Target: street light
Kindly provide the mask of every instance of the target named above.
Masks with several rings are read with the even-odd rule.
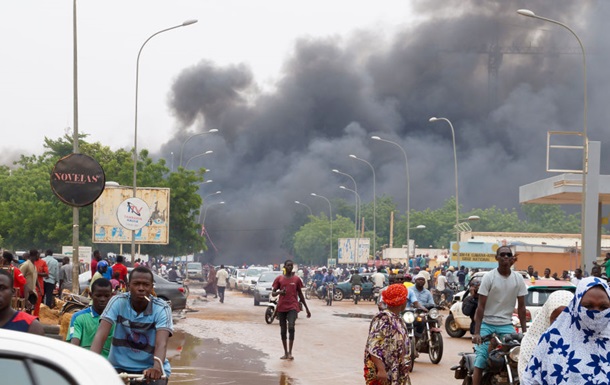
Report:
[[[356,195],[357,196],[358,196],[357,191],[357,185],[355,179],[349,174],[343,172],[337,169],[332,169],[332,172],[339,174],[344,175],[350,178],[354,184],[354,191]],[[358,227],[359,209],[360,207],[357,199],[356,203],[355,222],[355,228],[356,234],[358,231]]]
[[[223,201],[219,202],[213,203],[207,206],[206,207],[204,211],[203,220],[201,223],[203,227],[205,225],[205,221],[207,213],[207,210],[211,207],[217,205],[226,204],[224,203],[226,202]]]
[[[321,195],[312,192],[310,196],[318,197],[323,199],[326,200],[329,205],[329,211],[330,231],[330,258],[332,261],[332,244],[333,246],[332,237],[332,209],[331,202],[325,197]]]
[[[138,157],[137,146],[138,120],[138,105],[139,83],[139,65],[141,53],[146,44],[154,37],[162,33],[175,29],[197,23],[197,20],[186,20],[182,24],[161,30],[148,37],[141,46],[137,56],[136,67],[135,97],[134,135],[133,166],[133,197],[136,197],[137,185],[137,161]],[[133,263],[135,256],[135,230],[131,230],[131,258]]]
[[[419,225],[413,228],[410,229],[423,229],[427,227],[424,225]]]
[[[307,207],[310,213],[310,216],[314,216],[313,215],[311,208],[311,207],[306,204],[302,203],[299,201],[295,200],[294,203]]]
[[[350,154],[349,157],[358,160],[367,164],[371,168],[373,175],[373,212],[374,210],[373,219],[373,233],[374,231],[373,238],[373,258],[375,258],[376,252],[376,180],[374,167],[367,161],[352,154]]]
[[[584,96],[583,125],[583,152],[582,177],[581,228],[581,268],[584,269],[585,253],[585,236],[586,214],[586,188],[587,166],[588,147],[587,130],[587,86],[586,63],[586,55],[584,46],[578,35],[568,26],[558,21],[536,15],[533,11],[526,9],[519,9],[517,13],[523,16],[530,17],[558,25],[566,29],[575,37],[579,44],[581,49],[583,62],[583,92]]]
[[[205,155],[212,154],[213,152],[212,150],[208,150],[203,153],[201,153],[197,155],[190,157],[187,161],[184,167],[186,170],[188,167],[188,165],[190,161],[196,158],[201,157]]]
[[[183,142],[181,146],[180,157],[180,161],[179,165],[182,166],[183,154],[184,149],[185,145],[188,141],[194,137],[203,135],[211,133],[215,133],[218,132],[218,129],[210,129],[210,130],[203,132],[194,134],[190,136]]]
[[[472,231],[472,230],[468,222],[471,221],[475,221],[480,220],[480,216],[472,215],[467,218],[463,219],[460,219],[461,222],[460,222],[454,226],[459,235],[459,233],[464,232],[468,232]]]
[[[402,146],[395,142],[389,140],[383,139],[378,136],[372,136],[371,139],[392,144],[399,148],[402,152],[404,156],[405,160],[406,180],[407,202],[407,212],[406,210],[407,218],[407,249],[408,253],[407,257],[410,258],[410,180],[409,173],[408,160],[406,152]]]
[[[446,121],[449,125],[451,130],[452,136],[454,159],[455,188],[455,207],[456,225],[455,223],[456,230],[457,252],[457,267],[460,268],[460,244],[459,246],[460,238],[460,233],[457,229],[459,222],[459,209],[458,186],[458,168],[456,147],[455,132],[452,124],[450,120],[446,118],[441,117],[441,118],[432,117],[428,120],[431,122],[442,121],[440,120]]]
[[[220,194],[223,192],[219,190],[220,191],[217,191],[213,193],[206,195],[203,199],[204,203],[205,201],[208,197],[215,195]]]
[[[360,263],[359,253],[360,249],[358,231],[358,225],[357,227],[358,218],[357,214],[359,209],[360,203],[360,197],[356,190],[352,190],[342,185],[338,188],[348,191],[353,192],[355,195],[356,200],[355,219],[356,224],[355,229],[355,240],[356,246],[355,244],[356,254],[356,263]]]

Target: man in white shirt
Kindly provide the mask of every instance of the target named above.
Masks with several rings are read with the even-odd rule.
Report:
[[[452,290],[448,287],[448,280],[446,276],[444,275],[446,274],[445,270],[441,270],[441,272],[437,278],[436,285],[436,289],[440,292],[444,293],[445,294],[445,298],[448,303],[451,303],[452,301],[453,294]]]
[[[375,273],[371,275],[371,279],[373,283],[374,288],[383,288],[385,284],[385,275],[379,271],[376,271]]]
[[[223,264],[221,264],[220,268],[216,273],[216,283],[219,299],[221,303],[224,303],[225,293],[225,289],[227,285],[229,275]]]
[[[583,273],[581,269],[580,268],[576,268],[578,269],[575,269],[574,277],[571,279],[571,283],[577,286],[580,281],[583,277]]]

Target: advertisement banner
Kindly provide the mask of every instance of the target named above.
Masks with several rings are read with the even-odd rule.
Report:
[[[131,243],[131,235],[137,221],[133,221],[133,226],[124,226],[120,223],[135,218],[136,212],[148,215],[148,220],[143,222],[143,226],[135,231],[135,242],[139,244],[169,244],[169,220],[170,188],[138,188],[136,200],[131,199],[134,191],[129,187],[120,187],[106,186],[100,198],[93,203],[93,243]]]
[[[338,238],[338,263],[343,264],[364,264],[368,262],[370,250],[370,238],[358,238],[358,252],[356,249],[356,238]]]
[[[501,246],[497,243],[473,242],[459,242],[459,265],[471,268],[492,268],[497,267],[497,262],[495,258],[496,250]],[[451,242],[450,251],[451,249],[451,256],[450,265],[458,267],[458,244],[455,242]]]

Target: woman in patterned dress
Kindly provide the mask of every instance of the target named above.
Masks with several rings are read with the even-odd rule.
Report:
[[[407,383],[408,375],[408,362],[407,358],[408,348],[408,336],[406,326],[399,314],[406,308],[407,298],[407,288],[401,284],[393,284],[381,293],[384,301],[388,308],[379,312],[373,319],[370,325],[369,334],[365,349],[364,366],[364,377],[367,385],[403,385]]]
[[[606,281],[597,277],[589,277],[581,280],[577,287],[575,296],[568,306],[542,336],[532,356],[527,365],[521,381],[521,385],[577,385],[610,384],[610,330],[609,326],[610,316],[610,289]]]

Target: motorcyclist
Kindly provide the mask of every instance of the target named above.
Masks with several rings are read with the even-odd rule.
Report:
[[[471,334],[474,334],[475,322],[475,316],[476,310],[478,306],[478,291],[481,282],[479,278],[473,278],[469,284],[469,290],[466,296],[463,300],[462,305],[462,310],[463,314],[468,316],[471,318],[470,331]]]
[[[432,294],[429,290],[425,288],[426,280],[424,275],[420,273],[415,278],[415,288],[409,288],[409,290],[412,290],[415,294],[420,305],[428,309],[429,309],[435,306]]]
[[[324,278],[322,282],[322,283],[324,286],[324,292],[326,296],[327,289],[328,288],[326,288],[329,283],[332,283],[336,285],[338,282],[337,278],[334,276],[333,271],[334,270],[330,269],[329,268],[328,273]]]
[[[351,284],[353,289],[353,286],[358,285],[362,286],[362,277],[359,275],[358,270],[354,269],[351,272],[352,274],[349,281]]]

